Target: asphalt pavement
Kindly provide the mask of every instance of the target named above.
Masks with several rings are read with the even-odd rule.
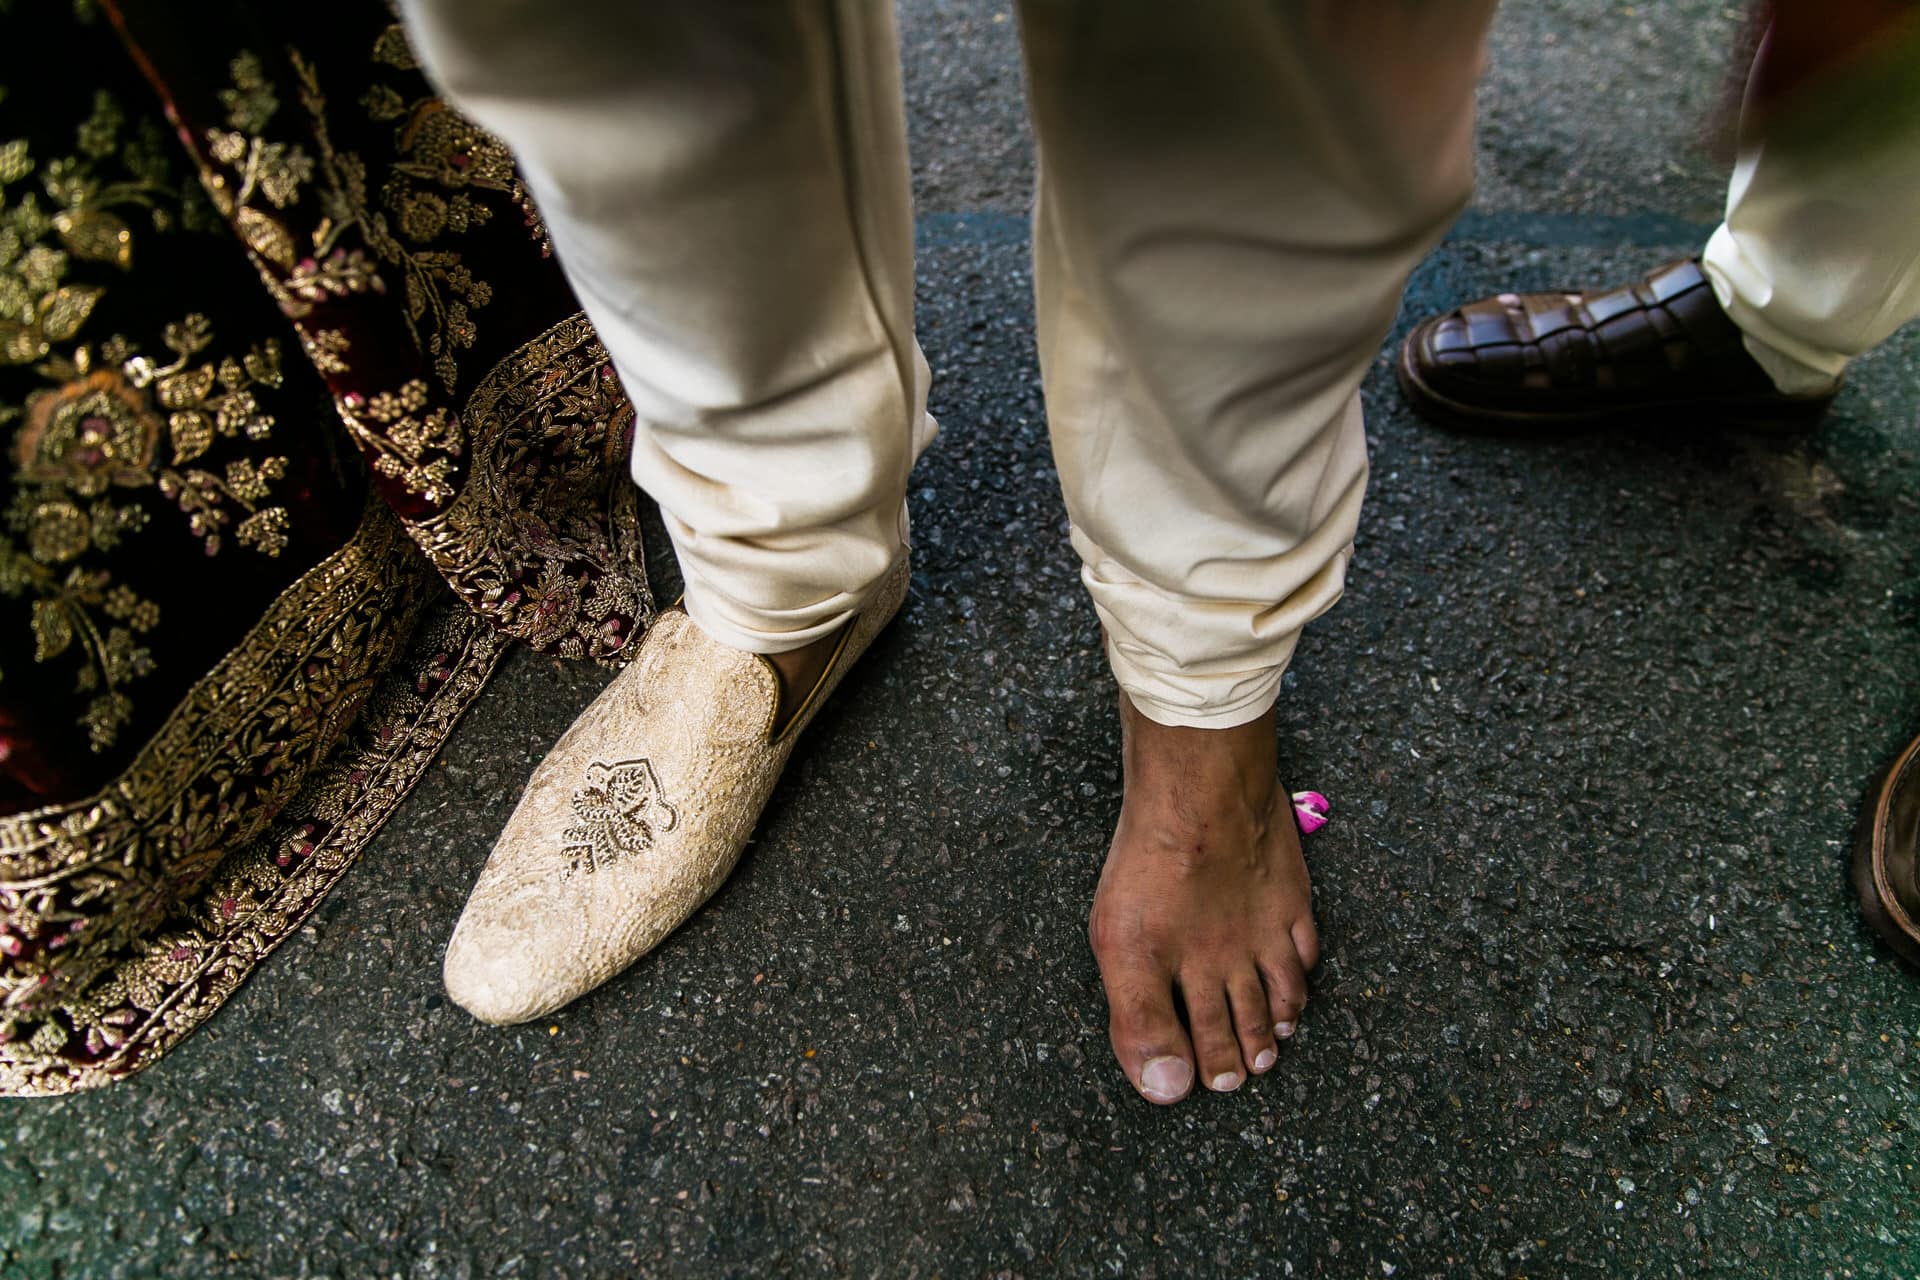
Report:
[[[1290,784],[1327,793],[1335,816],[1307,845],[1325,954],[1301,1029],[1268,1077],[1164,1111],[1138,1100],[1112,1063],[1084,915],[1119,801],[1113,693],[1064,533],[1033,349],[1025,206],[1033,168],[1007,8],[916,0],[902,7],[919,204],[921,326],[944,434],[913,477],[916,571],[909,607],[808,733],[741,869],[708,907],[638,967],[556,1017],[512,1031],[480,1027],[443,998],[438,959],[465,893],[533,765],[608,675],[521,653],[509,658],[420,788],[302,931],[201,1031],[147,1074],[98,1094],[0,1105],[0,1276],[657,1276],[1920,1277],[1920,976],[1901,968],[1858,922],[1844,870],[1856,808],[1871,774],[1920,727],[1920,333],[1905,331],[1857,367],[1826,425],[1804,440],[1666,429],[1539,446],[1438,434],[1401,407],[1384,353],[1365,389],[1375,476],[1346,600],[1310,629],[1285,685],[1282,755]],[[1400,323],[1495,289],[1611,282],[1699,247],[1724,193],[1725,160],[1711,144],[1738,15],[1731,5],[1531,2],[1502,15],[1482,96],[1481,191],[1470,214],[1413,279]]]

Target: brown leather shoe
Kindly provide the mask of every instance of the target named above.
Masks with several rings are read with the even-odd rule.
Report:
[[[1857,835],[1853,863],[1853,878],[1866,920],[1893,950],[1910,963],[1920,967],[1920,738],[1909,744],[1868,793]]]
[[[1833,395],[1785,396],[1746,351],[1740,330],[1724,312],[1698,262],[1689,258],[1660,267],[1640,281],[1601,293],[1500,294],[1424,321],[1407,337],[1396,366],[1402,390],[1417,412],[1440,425],[1479,431],[1548,435],[1601,427],[1678,419],[1767,430],[1805,429],[1819,421]]]

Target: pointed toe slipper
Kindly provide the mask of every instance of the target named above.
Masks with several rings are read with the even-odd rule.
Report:
[[[484,1022],[509,1025],[549,1013],[608,980],[654,947],[714,893],[734,868],[799,734],[871,641],[897,613],[907,593],[908,567],[904,556],[845,630],[828,667],[806,702],[775,732],[780,683],[769,661],[711,640],[678,608],[658,617],[632,662],[579,717],[536,770],[477,881],[449,942],[442,975],[450,998]]]

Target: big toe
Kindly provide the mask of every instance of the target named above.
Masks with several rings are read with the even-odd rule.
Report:
[[[1138,960],[1112,963],[1102,959],[1110,1009],[1110,1037],[1113,1051],[1127,1077],[1146,1100],[1162,1105],[1177,1103],[1191,1092],[1195,1078],[1192,1047],[1176,1013],[1171,974]]]

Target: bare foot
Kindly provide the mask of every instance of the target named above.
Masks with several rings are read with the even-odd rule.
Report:
[[[1318,961],[1318,937],[1311,917],[1309,884],[1289,795],[1277,782],[1275,712],[1246,725],[1218,730],[1161,726],[1141,714],[1121,695],[1124,777],[1123,808],[1091,909],[1089,933],[1109,1000],[1111,1045],[1128,1079],[1151,1102],[1170,1105],[1189,1094],[1196,1077],[1215,1091],[1228,1091],[1277,1062],[1276,1039],[1291,1035],[1306,999],[1306,974]],[[1176,990],[1185,1006],[1185,1027],[1175,1007]]]
[[[797,650],[765,655],[778,676],[780,687],[779,703],[775,718],[775,735],[782,731],[803,706],[824,675],[844,633],[842,628]]]

